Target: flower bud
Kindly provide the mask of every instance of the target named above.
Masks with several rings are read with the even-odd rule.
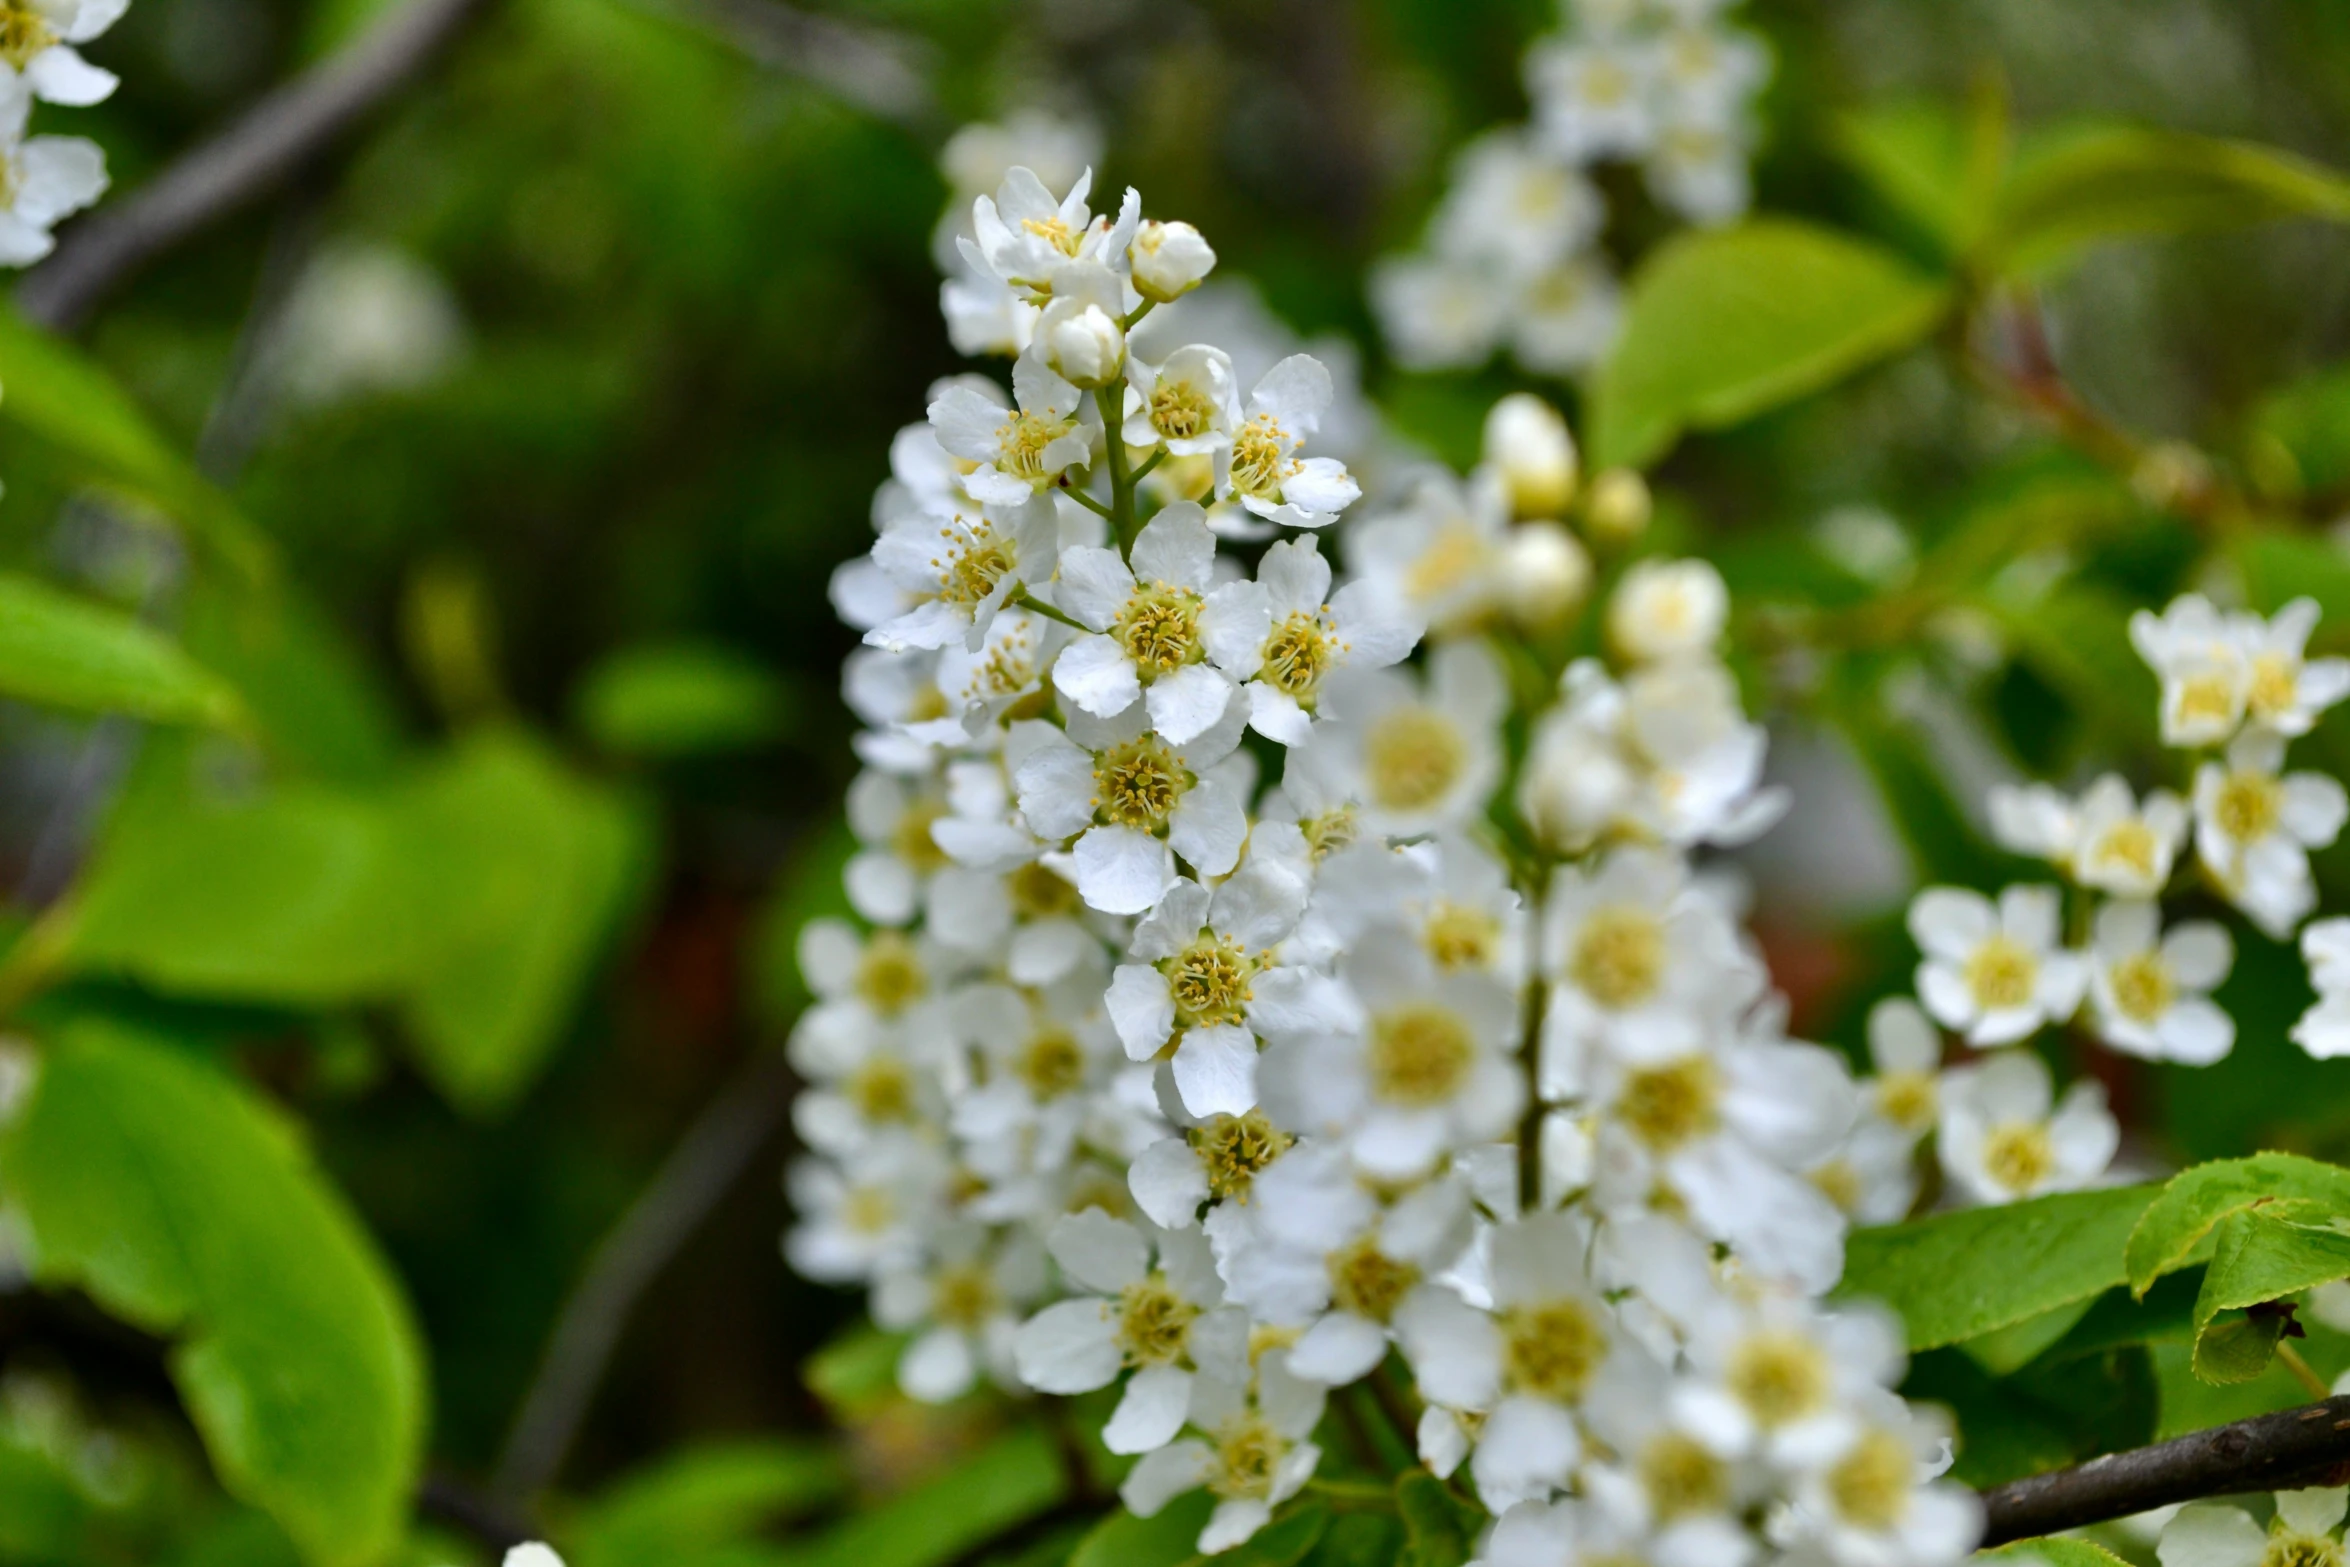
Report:
[[[1046,364],[1075,386],[1088,390],[1107,385],[1118,377],[1124,365],[1125,334],[1118,320],[1098,305],[1076,301],[1056,301],[1045,312],[1037,327],[1036,339]]]
[[[1586,498],[1584,513],[1585,528],[1594,543],[1607,547],[1623,547],[1638,537],[1647,527],[1651,513],[1651,496],[1643,476],[1634,469],[1616,468],[1596,474]]]
[[[1583,603],[1590,586],[1593,568],[1586,548],[1557,522],[1538,520],[1519,525],[1509,533],[1505,556],[1504,590],[1510,615],[1523,630],[1537,632],[1561,627]]]
[[[1642,560],[1631,567],[1617,586],[1608,607],[1607,630],[1614,647],[1629,660],[1645,662],[1711,651],[1724,631],[1728,607],[1727,589],[1717,571],[1704,560]]]
[[[1217,262],[1214,252],[1194,226],[1183,222],[1144,221],[1130,247],[1132,282],[1145,299],[1158,303],[1168,303],[1201,284]]]
[[[1515,515],[1522,519],[1563,517],[1577,481],[1577,449],[1563,416],[1545,400],[1528,393],[1513,393],[1496,402],[1485,420],[1483,439],[1484,460],[1501,472]]]

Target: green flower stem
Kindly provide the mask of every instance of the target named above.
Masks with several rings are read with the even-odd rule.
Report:
[[[1038,599],[1025,589],[1013,596],[1011,602],[1019,607],[1080,631],[1091,630],[1066,614]]]
[[[1096,390],[1097,405],[1102,415],[1113,496],[1109,517],[1121,543],[1130,547],[1138,528],[1134,503],[1135,475],[1131,472],[1121,432],[1126,381],[1121,377]]]
[[[1165,447],[1161,446],[1132,472],[1132,480],[1137,485],[1165,459],[1167,452]]]
[[[1112,516],[1111,509],[1095,499],[1088,493],[1064,482],[1060,487],[1061,492],[1086,508],[1107,519]]]

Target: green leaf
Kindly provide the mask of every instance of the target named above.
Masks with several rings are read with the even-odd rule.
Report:
[[[2332,170],[2271,146],[2143,128],[2110,126],[2067,129],[2026,153],[2002,194],[1985,248],[1998,266],[2014,272],[2046,273],[2070,261],[2096,242],[2125,236],[2214,230],[2303,217],[2350,223],[2350,183]]]
[[[472,737],[422,779],[403,807],[400,832],[410,875],[425,878],[427,910],[445,937],[404,987],[404,1014],[426,1074],[457,1106],[480,1114],[502,1109],[529,1085],[564,1027],[598,950],[625,907],[641,855],[636,824],[619,800],[568,772],[537,744],[518,732],[491,732]]]
[[[752,748],[773,741],[786,731],[792,712],[786,691],[772,671],[745,656],[718,648],[672,644],[631,647],[609,657],[586,678],[574,705],[581,728],[602,750],[621,755],[661,757]]]
[[[288,775],[349,784],[380,784],[392,780],[403,739],[389,696],[340,631],[315,605],[284,586],[267,594],[224,592],[214,578],[201,576],[189,583],[181,634],[188,651],[235,686],[252,715],[272,765]]]
[[[274,1516],[314,1564],[370,1563],[399,1538],[418,1473],[424,1434],[424,1383],[417,1336],[398,1287],[354,1215],[294,1143],[284,1123],[238,1085],[159,1043],[117,1027],[85,1024],[67,1029],[44,1054],[32,1097],[0,1143],[0,1171],[40,1282],[83,1289],[105,1310],[145,1331],[175,1340],[170,1368],[226,1488]]]
[[[1088,1533],[1069,1560],[1068,1567],[1176,1567],[1200,1559],[1195,1544],[1213,1509],[1214,1500],[1204,1489],[1180,1495],[1150,1518],[1139,1518],[1121,1508],[1112,1511]]]
[[[2253,1382],[2268,1369],[2289,1318],[2281,1313],[2241,1314],[2225,1313],[2209,1324],[2194,1342],[2192,1366],[2197,1378],[2219,1386]]]
[[[802,1378],[811,1391],[844,1421],[897,1396],[896,1368],[908,1341],[906,1334],[888,1332],[868,1321],[859,1321],[818,1349],[802,1367]]]
[[[2306,595],[2316,600],[2324,614],[2320,634],[2341,631],[2350,620],[2350,560],[2331,540],[2258,530],[2243,537],[2234,550],[2252,606],[2270,614],[2289,600]]]
[[[178,520],[248,580],[264,580],[274,572],[273,548],[232,503],[155,430],[134,401],[105,370],[68,343],[25,322],[12,310],[0,308],[0,421],[25,430],[86,464],[92,481],[152,505]]]
[[[957,1467],[841,1524],[808,1542],[793,1559],[795,1567],[928,1567],[953,1560],[981,1542],[1048,1509],[1065,1495],[1066,1479],[1053,1444],[1043,1431],[1030,1427],[1009,1432]]]
[[[1856,1231],[1847,1241],[1845,1274],[1837,1295],[1878,1299],[1902,1315],[1912,1350],[1960,1342],[2098,1294],[2125,1281],[2123,1251],[2132,1228],[2154,1198],[2153,1188],[2140,1186],[2059,1194],[2010,1205],[1936,1215],[1907,1224]]]
[[[2209,1254],[2205,1246],[2215,1228],[2227,1217],[2282,1199],[2305,1199],[2327,1203],[2337,1211],[2350,1212],[2350,1171],[2291,1154],[2265,1153],[2242,1159],[2209,1162],[2183,1171],[2165,1184],[2131,1232],[2126,1249],[2127,1279],[2134,1294],[2143,1297],[2158,1277]]]
[[[1978,92],[1964,120],[1933,100],[1919,100],[1869,107],[1843,116],[1836,125],[1833,138],[1838,153],[1893,208],[1954,256],[1970,246],[1987,222],[2007,153],[2006,104],[1995,88]]]
[[[1444,1483],[1425,1469],[1412,1469],[1398,1477],[1395,1486],[1396,1501],[1408,1541],[1410,1567],[1460,1567],[1471,1555],[1481,1517],[1463,1506]]]
[[[2047,1567],[2130,1567],[2125,1560],[2103,1547],[2079,1538],[2052,1536],[2031,1539],[1976,1553],[1974,1561],[1997,1563],[2004,1567],[2028,1567],[2036,1561]]]
[[[1951,303],[1949,287],[1878,246],[1827,230],[1781,220],[1763,220],[1724,230],[1688,232],[1658,248],[1632,280],[1624,330],[1595,387],[1590,438],[1595,467],[1646,463],[1662,453],[1684,429],[1730,426],[1829,384],[1926,336]]]
[[[0,695],[83,712],[119,712],[158,722],[224,725],[240,721],[244,711],[235,691],[164,635],[121,610],[72,596],[26,575],[0,572]]]
[[[2276,1335],[2240,1320],[2216,1326],[2223,1314],[2276,1301],[2314,1286],[2350,1276],[2350,1232],[2273,1215],[2335,1216],[2342,1210],[2331,1204],[2287,1200],[2232,1212],[2217,1222],[2212,1259],[2195,1305],[2196,1340],[2194,1366],[2197,1375],[2211,1382],[2247,1382],[2265,1369]]]
[[[2082,1298],[1961,1343],[1958,1348],[1995,1376],[2008,1376],[2070,1336],[2072,1330],[2105,1296]]]
[[[2127,632],[2131,606],[2117,594],[2093,583],[2075,582],[2055,587],[2024,604],[1989,603],[2020,661],[2067,699],[2084,725],[2103,729],[2120,742],[2152,748],[2157,738],[2158,688],[2151,672],[2131,647]]]
[[[567,1559],[581,1567],[675,1567],[694,1553],[744,1542],[771,1524],[805,1514],[839,1494],[849,1480],[843,1455],[835,1449],[811,1443],[747,1441],[701,1448],[676,1455],[612,1488],[579,1515],[566,1535]]]

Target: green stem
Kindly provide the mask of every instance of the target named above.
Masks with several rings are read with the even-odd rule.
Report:
[[[1024,588],[1013,597],[1011,602],[1019,607],[1080,631],[1087,631],[1091,629],[1062,612],[1038,599]]]
[[[1132,479],[1137,486],[1146,477],[1165,459],[1168,450],[1162,445],[1148,458],[1133,470]]]
[[[1124,330],[1130,331],[1144,319],[1155,307],[1155,301],[1145,299],[1136,309],[1124,317],[1121,324]]]
[[[1396,1510],[1392,1491],[1385,1487],[1370,1483],[1322,1479],[1309,1480],[1304,1491],[1325,1503],[1334,1511],[1346,1512],[1351,1511],[1392,1513]]]
[[[1105,428],[1105,441],[1113,493],[1109,517],[1122,544],[1131,546],[1137,527],[1134,503],[1134,480],[1122,434],[1125,381],[1122,376],[1096,391],[1097,405],[1101,412]]]
[[[1086,508],[1107,519],[1112,515],[1109,507],[1094,499],[1091,495],[1080,489],[1064,482],[1060,491]]]

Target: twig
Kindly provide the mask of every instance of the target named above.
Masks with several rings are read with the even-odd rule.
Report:
[[[2228,1494],[2342,1484],[2350,1475],[2350,1395],[2287,1411],[2251,1418],[2148,1447],[2102,1456],[2076,1467],[2015,1481],[1983,1493],[1987,1523],[1984,1547],[2127,1517],[2161,1506]]]
[[[54,330],[71,331],[146,264],[193,235],[277,189],[357,127],[421,74],[466,26],[487,8],[490,0],[407,0],[349,46],[268,94],[229,128],[177,159],[150,183],[71,228],[52,257],[26,276],[15,297],[23,315]]]
[[[771,0],[653,0],[658,8],[697,26],[762,66],[802,79],[883,120],[926,134],[940,130],[941,111],[929,82],[930,56],[922,41],[835,17],[814,15]]]
[[[790,1071],[780,1058],[764,1051],[700,1113],[642,1195],[602,1241],[557,1322],[538,1372],[520,1407],[496,1471],[495,1493],[506,1498],[527,1498],[545,1489],[559,1471],[636,1300],[770,1140],[782,1121],[791,1085]]]
[[[506,1551],[541,1536],[526,1520],[500,1502],[447,1475],[429,1475],[416,1495],[417,1514],[460,1530],[495,1551]]]

